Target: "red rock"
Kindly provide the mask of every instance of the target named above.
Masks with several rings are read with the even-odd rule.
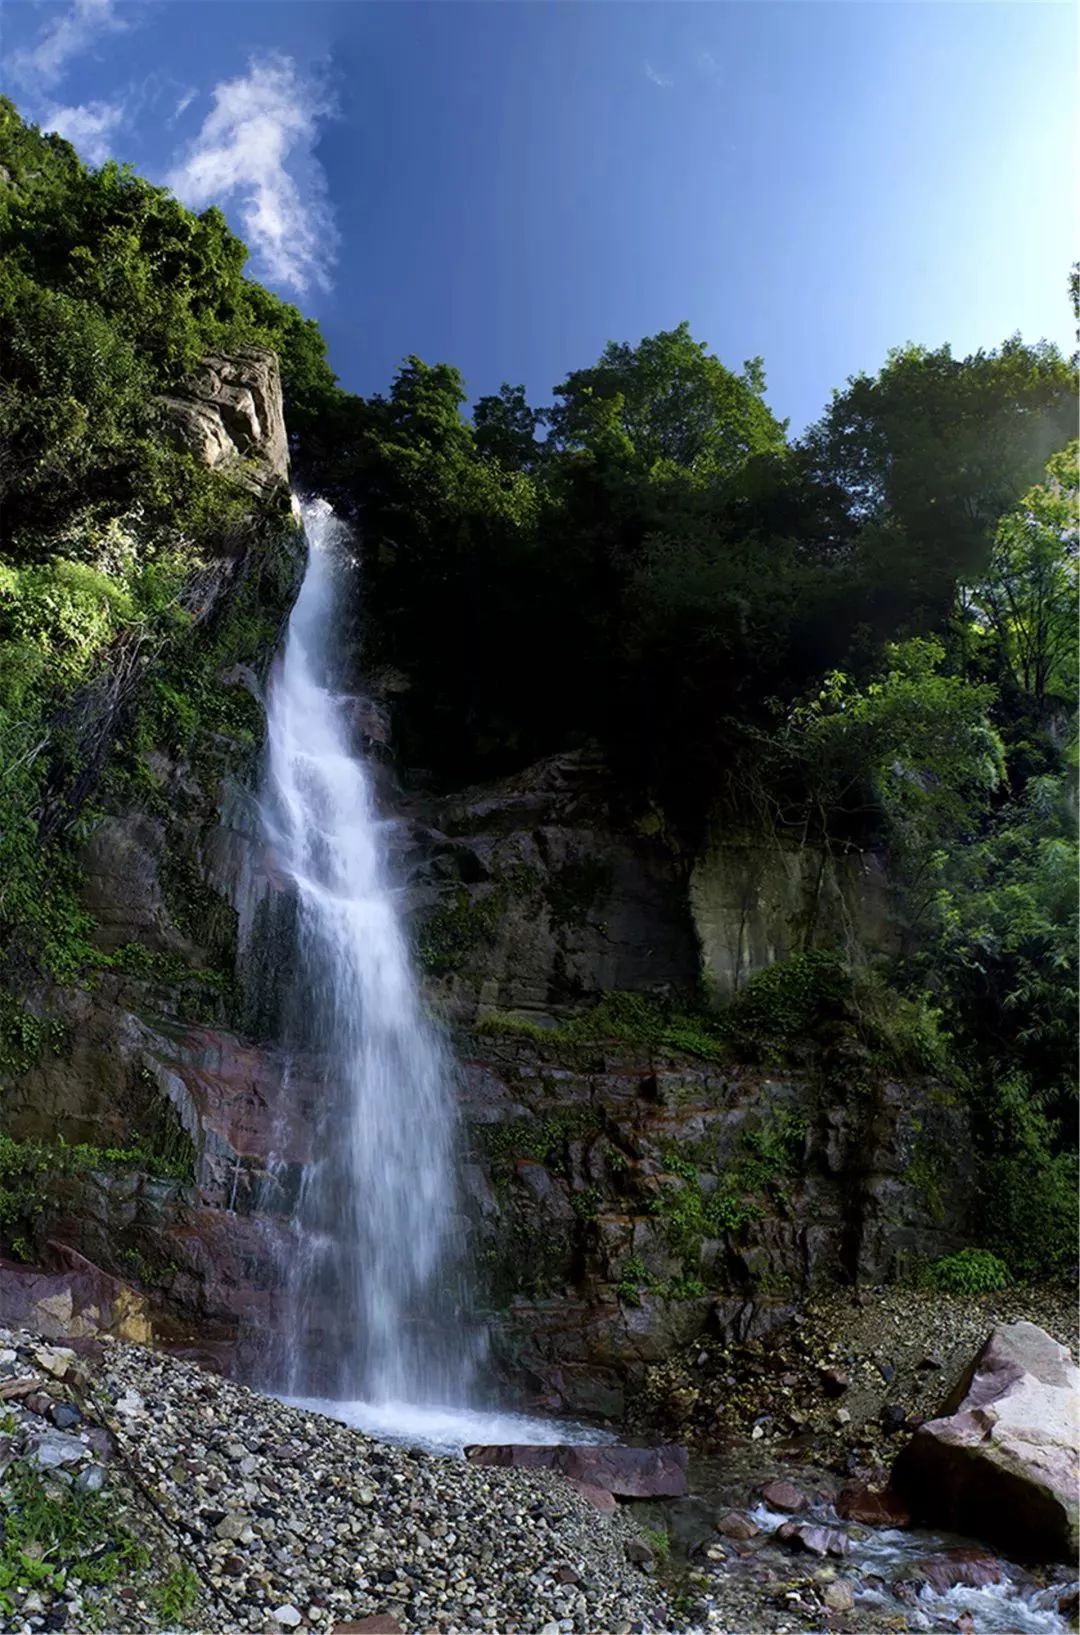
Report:
[[[806,1523],[787,1522],[782,1524],[773,1535],[776,1540],[815,1555],[822,1556],[830,1555],[839,1557],[848,1553],[849,1543],[846,1534],[837,1529]]]
[[[873,1526],[905,1528],[911,1525],[910,1513],[903,1499],[889,1488],[878,1492],[859,1480],[844,1484],[836,1500],[835,1507],[839,1518]]]
[[[23,1398],[38,1391],[41,1381],[37,1375],[24,1375],[0,1381],[0,1400]]]
[[[760,1529],[749,1517],[736,1512],[729,1512],[718,1519],[715,1524],[717,1532],[728,1538],[743,1541],[759,1535]]]
[[[769,1482],[760,1489],[761,1497],[770,1508],[787,1513],[798,1513],[806,1509],[809,1503],[808,1496],[793,1484],[777,1478]]]
[[[979,1588],[1004,1581],[1006,1574],[1000,1562],[990,1553],[977,1548],[966,1547],[948,1551],[940,1555],[923,1558],[913,1563],[910,1576],[918,1582],[924,1583],[939,1594],[955,1587]]]
[[[566,1476],[616,1495],[629,1498],[682,1497],[687,1493],[687,1452],[685,1448],[669,1445],[653,1448],[639,1448],[614,1445],[584,1446],[552,1445],[511,1445],[471,1446],[465,1450],[466,1459],[477,1465],[556,1470]]]
[[[376,1614],[357,1620],[336,1623],[332,1626],[331,1635],[405,1635],[402,1627],[397,1620],[387,1614]]]
[[[0,1325],[28,1327],[47,1338],[61,1340],[110,1332],[120,1338],[148,1344],[152,1338],[147,1302],[135,1289],[109,1274],[64,1243],[48,1241],[49,1267],[43,1267],[0,1261]]]
[[[1039,1327],[1024,1321],[996,1327],[935,1418],[923,1424],[895,1462],[890,1483],[904,1494],[916,1519],[989,1541],[1014,1559],[1072,1562],[1080,1542],[1080,1467],[1077,1451],[1080,1375],[1067,1350]]]
[[[586,1482],[580,1481],[573,1478],[567,1478],[569,1484],[593,1505],[600,1512],[608,1514],[614,1513],[617,1508],[617,1502],[613,1494],[607,1490]]]

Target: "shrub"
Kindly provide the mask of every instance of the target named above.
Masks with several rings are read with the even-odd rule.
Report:
[[[939,1259],[927,1267],[924,1280],[932,1287],[953,1293],[974,1294],[1003,1289],[1011,1282],[1008,1266],[992,1252],[967,1247],[956,1254]]]
[[[1067,1152],[1044,1152],[1016,1157],[1000,1157],[988,1160],[983,1169],[983,1237],[995,1250],[1006,1256],[1018,1276],[1027,1279],[1053,1278],[1069,1274],[1077,1263],[1077,1208],[1078,1166],[1075,1154]]]
[[[808,950],[776,963],[757,973],[734,999],[721,1020],[720,1028],[741,1055],[766,1062],[782,1058],[803,1038],[812,1033],[825,1016],[836,1013],[851,994],[851,977],[840,954],[827,950]]]

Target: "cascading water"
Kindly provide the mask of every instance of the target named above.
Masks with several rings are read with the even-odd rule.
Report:
[[[401,1438],[447,1451],[471,1442],[606,1441],[606,1432],[468,1406],[483,1339],[468,1310],[456,1197],[454,1067],[439,1032],[424,1012],[408,951],[390,845],[393,827],[377,813],[371,774],[358,745],[364,702],[340,688],[345,640],[340,595],[355,570],[350,533],[323,501],[301,507],[309,560],[269,694],[267,770],[261,809],[264,833],[277,871],[295,894],[294,974],[285,1030],[298,1062],[313,1063],[318,1087],[313,1148],[292,1214],[291,1254],[286,1273],[286,1316],[271,1387],[378,1436]]]
[[[302,506],[308,564],[270,691],[263,824],[278,867],[294,884],[297,903],[294,1027],[320,1066],[314,1156],[305,1169],[294,1223],[296,1242],[288,1277],[285,1388],[295,1393],[317,1382],[337,1396],[377,1404],[466,1401],[473,1349],[463,1338],[455,1248],[455,1117],[451,1063],[436,1029],[423,1012],[411,965],[387,849],[389,827],[376,813],[369,770],[354,746],[358,699],[339,690],[341,631],[340,590],[351,572],[350,536],[325,501]]]

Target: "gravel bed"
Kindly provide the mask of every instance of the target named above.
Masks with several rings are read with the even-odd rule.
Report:
[[[395,1619],[406,1633],[492,1631],[500,1635],[626,1635],[679,1629],[658,1581],[626,1556],[638,1530],[626,1515],[604,1516],[557,1475],[508,1469],[485,1469],[384,1444],[320,1415],[281,1404],[194,1366],[138,1346],[107,1342],[89,1359],[22,1334],[0,1335],[0,1345],[12,1354],[8,1375],[35,1371],[54,1402],[67,1398],[82,1405],[83,1423],[68,1434],[79,1441],[107,1426],[114,1440],[109,1456],[88,1450],[84,1459],[104,1468],[121,1512],[195,1572],[202,1589],[193,1627],[210,1632],[320,1630],[378,1613]],[[94,1602],[98,1627],[117,1632],[161,1627],[146,1599],[128,1585],[125,1594],[89,1595],[75,1606],[31,1590],[30,1613],[0,1618],[0,1629],[90,1629],[94,1622],[79,1609]],[[26,1406],[14,1407],[25,1442],[57,1437],[58,1432]],[[57,1481],[73,1480],[80,1459],[58,1465]]]

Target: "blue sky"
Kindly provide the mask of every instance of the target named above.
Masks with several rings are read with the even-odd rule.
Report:
[[[252,271],[321,321],[342,383],[363,393],[386,388],[405,353],[458,364],[474,396],[520,380],[539,404],[568,370],[592,362],[608,338],[634,340],[683,320],[731,366],[763,354],[773,409],[801,429],[852,371],[878,368],[889,347],[912,340],[968,351],[1016,332],[1073,347],[1065,280],[1076,251],[1075,174],[1076,10],[1052,0],[874,0],[714,3],[512,0],[379,0],[6,0],[2,12],[3,86],[27,116],[70,137],[89,160],[117,156],[199,208],[217,201],[253,249]]]

